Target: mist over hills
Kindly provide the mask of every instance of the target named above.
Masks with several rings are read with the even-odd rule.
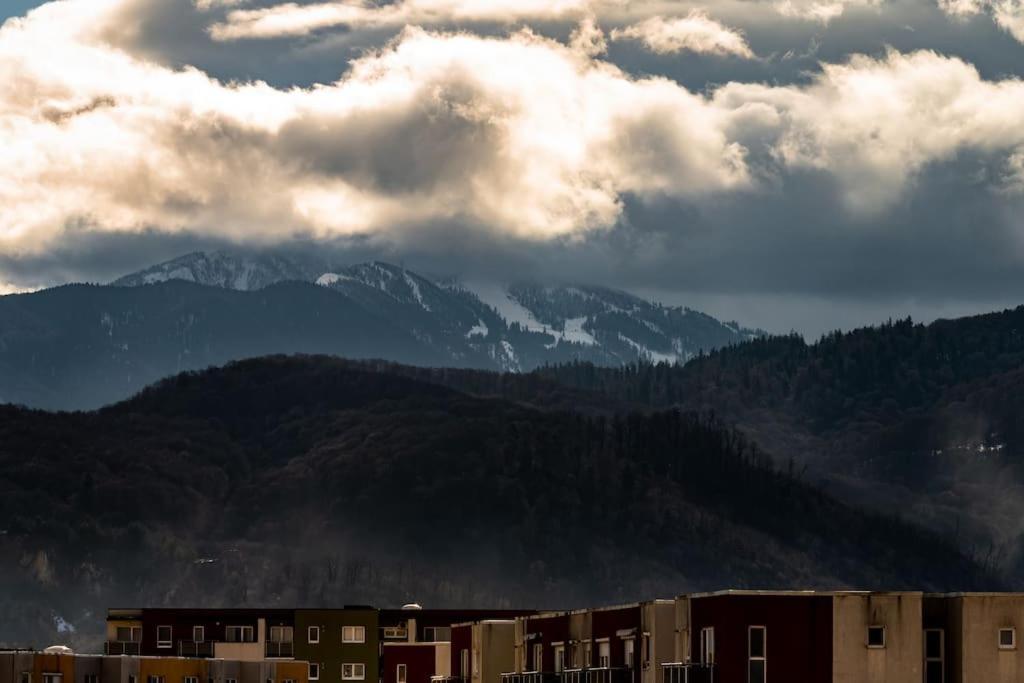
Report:
[[[331,269],[324,263],[275,255],[237,256],[220,252],[198,252],[122,277],[109,286],[71,285],[28,294],[0,297],[0,401],[50,409],[90,409],[128,397],[152,382],[178,372],[271,353],[325,353],[354,358],[380,358],[419,365],[460,367],[522,372],[548,364],[577,360],[616,366],[640,360],[682,362],[702,352],[763,334],[683,308],[661,306],[619,291],[593,286],[544,286],[530,282],[507,285],[431,278],[382,261]]]
[[[841,503],[771,462],[770,456],[718,419],[686,411],[626,412],[600,398],[571,412],[553,406],[576,403],[585,393],[541,377],[346,361],[323,357],[269,357],[167,379],[128,401],[93,412],[55,413],[0,406],[0,583],[0,643],[61,640],[94,647],[102,628],[102,610],[110,604],[327,605],[355,601],[395,604],[415,598],[427,604],[568,607],[723,587],[861,587],[959,589],[1000,586],[1001,578],[944,539],[912,524]],[[456,387],[498,388],[505,377],[518,396],[514,401]],[[74,635],[55,631],[56,618],[77,628]]]

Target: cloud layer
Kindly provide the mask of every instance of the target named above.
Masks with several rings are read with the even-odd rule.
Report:
[[[369,248],[421,254],[503,255],[563,273],[566,262],[657,288],[713,286],[801,288],[858,287],[858,268],[872,267],[872,249],[902,255],[928,251],[949,270],[966,252],[962,244],[991,245],[1000,251],[991,272],[1005,286],[1024,258],[1017,209],[1024,195],[1024,83],[1014,77],[984,77],[965,59],[927,49],[875,51],[826,62],[789,84],[737,79],[697,88],[612,61],[627,50],[661,62],[748,64],[766,70],[775,57],[757,58],[746,28],[697,8],[665,3],[623,3],[568,0],[560,4],[411,0],[382,6],[339,3],[367,27],[391,27],[387,41],[338,66],[338,80],[304,88],[219,80],[198,68],[157,61],[138,48],[139,12],[153,10],[147,0],[63,0],[0,27],[0,278],[6,290],[31,285],[11,263],[57,255],[69,239],[144,240],[153,235],[196,235],[218,244],[275,245],[304,240],[356,239]],[[210,0],[194,12],[210,26],[252,26],[283,7]],[[795,21],[816,25],[815,3],[757,3],[757,8],[800,15]],[[931,6],[934,15],[997,13],[989,0],[961,0],[962,5]],[[970,221],[929,213],[952,196],[972,209]],[[483,35],[450,26],[458,16],[499,23]],[[565,31],[521,28],[533,16],[560,21]],[[325,3],[288,6],[314,16]],[[734,259],[744,267],[730,276],[719,264]],[[878,2],[841,3],[875,12]],[[402,26],[417,17],[427,28]],[[830,267],[805,269],[815,258]],[[848,256],[849,268],[828,261]]]

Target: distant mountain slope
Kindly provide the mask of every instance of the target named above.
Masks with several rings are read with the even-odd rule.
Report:
[[[173,281],[144,287],[108,287],[72,285],[30,294],[0,297],[0,401],[57,409],[90,408],[126,398],[150,383],[183,370],[203,368],[236,359],[281,352],[329,353],[356,358],[382,357],[427,365],[440,365],[450,360],[396,324],[323,287],[299,282],[280,283],[251,293]]]
[[[268,255],[240,256],[217,251],[213,252],[194,252],[120,278],[111,284],[118,286],[136,286],[178,280],[242,291],[254,291],[282,281],[309,281],[322,271],[323,266],[305,264],[298,260],[280,256]]]
[[[683,308],[664,307],[620,291],[594,286],[545,286],[535,283],[506,284],[462,281],[450,278],[441,281],[392,264],[376,262],[329,268],[320,261],[273,255],[235,256],[221,252],[196,252],[116,280],[118,286],[136,286],[178,278],[211,286],[251,291],[285,280],[306,280],[340,291],[371,311],[407,325],[409,332],[451,356],[451,364],[486,362],[497,369],[523,371],[546,364],[582,360],[604,365],[616,365],[637,360],[683,362],[699,353],[763,334]]]
[[[714,419],[678,412],[589,416],[465,394],[437,383],[479,383],[481,372],[401,368],[320,358],[267,358],[165,380],[131,400],[94,413],[50,413],[0,406],[0,614],[0,644],[32,635],[37,643],[52,641],[55,615],[76,625],[81,644],[102,634],[102,609],[111,604],[328,605],[347,601],[394,603],[416,599],[430,604],[575,606],[672,595],[682,591],[729,587],[831,587],[957,589],[998,587],[998,581],[941,539],[897,520],[864,514],[771,467],[755,447]],[[547,395],[553,386],[540,382],[534,388]]]

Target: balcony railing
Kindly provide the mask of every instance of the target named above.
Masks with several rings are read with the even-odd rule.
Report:
[[[560,683],[559,675],[554,673],[533,671],[529,672],[505,673],[501,674],[501,683]]]
[[[107,641],[105,644],[105,654],[110,655],[139,655],[141,643],[137,641]]]
[[[290,658],[294,656],[294,648],[292,642],[266,642],[265,654],[267,658]]]
[[[430,677],[431,683],[466,683],[467,679],[465,677],[455,676],[434,675]]]
[[[663,683],[714,683],[715,679],[715,668],[713,664],[690,663],[668,663],[663,665]]]
[[[178,656],[185,657],[212,657],[214,648],[212,642],[199,642],[179,641],[178,646]]]
[[[595,667],[586,670],[586,683],[633,683],[633,670],[628,668],[608,667]]]

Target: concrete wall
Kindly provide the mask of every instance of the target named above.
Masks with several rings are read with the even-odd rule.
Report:
[[[513,671],[515,666],[514,655],[514,623],[510,621],[491,621],[473,625],[471,660],[470,664],[472,672],[471,683],[500,683],[502,673]],[[473,652],[475,652],[477,667],[473,668]]]
[[[1021,643],[1024,632],[1024,595],[993,595],[975,594],[950,599],[960,604],[962,619],[960,634],[960,655],[952,683],[1024,683],[1024,648]],[[1016,628],[1017,646],[1013,649],[999,649],[998,644],[998,631],[1003,628]]]
[[[662,679],[662,664],[675,661],[675,606],[672,600],[656,600],[642,605],[643,634],[649,640],[650,660],[643,663],[641,679],[643,683],[660,683]],[[636,656],[638,667],[643,660],[642,648],[645,638],[640,638],[636,644]]]
[[[34,669],[34,654],[30,652],[2,652],[0,655],[0,683],[19,683],[22,672],[32,672]],[[33,683],[38,683],[38,681],[33,681]]]
[[[833,683],[912,683],[923,680],[922,593],[838,593],[833,598]],[[868,626],[885,626],[885,648],[869,648],[867,644]]]
[[[690,608],[689,597],[684,595],[676,598],[674,602],[674,635],[673,662],[687,662],[692,660],[692,655],[690,651]]]
[[[220,659],[255,662],[264,660],[266,653],[265,647],[267,635],[266,619],[258,618],[256,628],[256,643],[218,642],[214,643],[214,657]]]

